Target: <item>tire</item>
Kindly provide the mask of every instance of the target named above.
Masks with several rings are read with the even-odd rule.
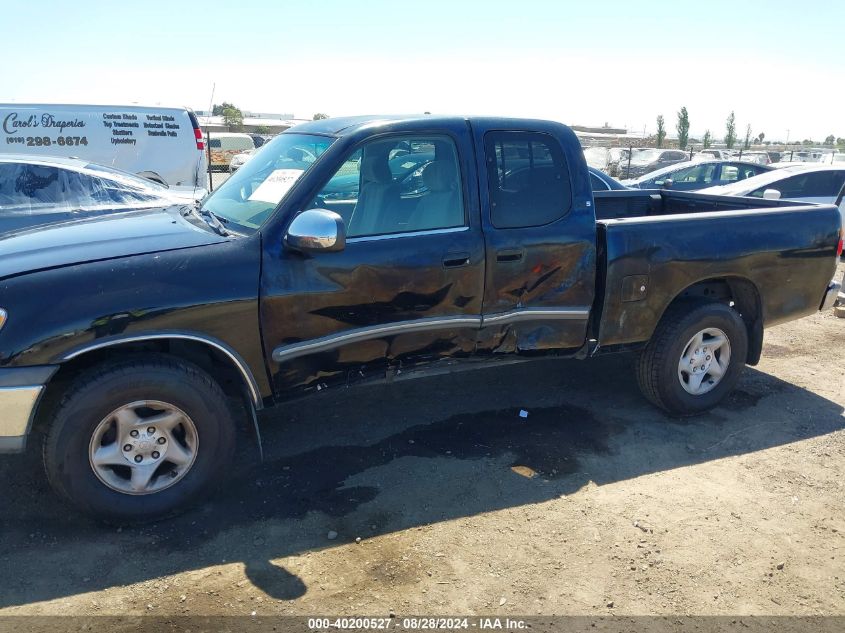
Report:
[[[43,458],[48,481],[56,492],[86,513],[108,522],[142,522],[180,513],[206,496],[218,483],[231,464],[235,448],[235,425],[226,397],[217,383],[197,366],[180,360],[156,356],[136,358],[96,367],[73,382],[62,397],[44,441]]]
[[[673,415],[684,416],[702,413],[718,405],[734,387],[745,365],[748,347],[748,335],[744,322],[736,311],[725,304],[708,302],[690,301],[674,305],[667,310],[646,347],[640,354],[636,369],[638,382],[643,395],[655,405]],[[727,338],[727,347],[723,344],[714,352],[714,348],[721,339],[719,332]],[[693,338],[704,332],[701,339]],[[701,341],[697,346],[693,341]]]

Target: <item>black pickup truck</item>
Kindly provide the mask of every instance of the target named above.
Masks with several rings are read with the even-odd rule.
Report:
[[[86,512],[112,520],[147,519],[178,511],[211,489],[233,459],[237,417],[258,431],[255,411],[299,396],[363,382],[545,356],[583,358],[614,351],[638,352],[637,379],[647,399],[674,415],[695,414],[717,405],[734,385],[744,365],[759,361],[764,327],[808,315],[833,303],[838,289],[831,281],[842,246],[839,213],[834,206],[660,191],[609,191],[594,195],[579,143],[568,127],[547,121],[420,116],[331,119],[300,125],[272,140],[199,206],[128,212],[0,237],[0,450],[21,452],[34,429],[44,436],[43,457],[51,486]]]

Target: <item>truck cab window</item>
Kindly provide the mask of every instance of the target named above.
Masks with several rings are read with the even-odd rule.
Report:
[[[403,137],[373,140],[353,153],[335,173],[317,196],[313,206],[325,207],[340,214],[347,226],[347,236],[351,238],[454,228],[466,225],[460,172],[456,149],[453,141],[446,136],[428,137]]]
[[[571,191],[568,168],[561,149],[556,140],[543,133],[491,132],[485,135],[485,145],[492,223],[495,228],[512,228],[540,226],[559,220],[567,214],[571,206]]]

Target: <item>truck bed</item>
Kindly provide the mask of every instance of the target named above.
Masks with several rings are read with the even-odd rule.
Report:
[[[805,206],[809,204],[800,202],[746,197],[722,196],[692,192],[684,192],[658,189],[654,190],[631,190],[594,191],[595,211],[597,220],[641,217],[645,216],[722,211],[731,211],[749,209],[766,209],[788,207]]]
[[[835,273],[840,217],[836,206],[689,193],[645,190],[602,192],[596,195],[598,276],[592,335],[602,346],[626,346],[648,341],[667,306],[697,283],[696,293],[720,293],[720,287],[729,287],[735,297],[738,291],[749,297],[744,318],[758,320],[762,337],[762,328],[813,313],[823,301],[823,290]]]

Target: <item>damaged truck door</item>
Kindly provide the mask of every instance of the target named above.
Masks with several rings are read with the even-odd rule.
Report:
[[[276,390],[323,389],[334,384],[347,384],[442,358],[466,357],[473,353],[481,320],[483,289],[484,246],[480,228],[477,197],[466,183],[475,179],[470,136],[466,128],[457,133],[383,135],[349,148],[339,168],[320,187],[308,205],[334,217],[344,234],[345,247],[338,251],[291,248],[291,239],[281,251],[265,253],[262,281],[262,319]]]
[[[569,164],[580,158],[568,156],[556,137],[545,131],[503,131],[483,125],[474,127],[479,155],[485,162],[479,169],[482,180],[483,217],[486,252],[486,275],[482,330],[479,342],[479,353],[509,353],[521,351],[578,348],[584,344],[595,283],[595,226],[591,206],[591,191],[584,191],[580,179],[570,179]]]

